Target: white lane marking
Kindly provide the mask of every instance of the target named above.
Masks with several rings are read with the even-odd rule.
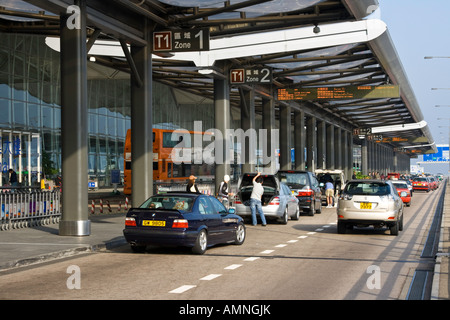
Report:
[[[171,291],[168,292],[170,293],[174,293],[179,294],[187,291],[191,289],[196,287],[196,285],[184,285]]]
[[[304,239],[308,237],[308,236],[303,235],[298,237],[300,239]]]
[[[280,245],[276,245],[275,247],[280,248],[287,246],[287,244],[278,244]]]
[[[314,231],[323,231],[325,229],[321,228],[319,228]]]
[[[243,260],[246,261],[254,261],[260,258],[258,257],[250,257]]]
[[[207,281],[212,280],[216,278],[221,276],[223,274],[211,274],[209,275],[204,277],[199,280],[203,280]]]
[[[306,233],[309,235],[313,235],[317,232],[310,232]]]
[[[263,254],[269,254],[273,252],[275,250],[265,250],[259,253]]]
[[[331,226],[329,225],[326,225],[322,226],[322,228],[329,228]]]
[[[295,243],[299,241],[297,240],[290,240],[286,242],[290,243]]]
[[[224,268],[225,269],[229,270],[233,270],[238,268],[242,266],[242,264],[233,264],[229,266]]]

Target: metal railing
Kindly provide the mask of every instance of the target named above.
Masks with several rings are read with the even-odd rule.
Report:
[[[43,190],[35,188],[10,188],[0,188],[0,231],[44,225],[59,222],[61,214],[60,190],[49,191],[51,190]]]

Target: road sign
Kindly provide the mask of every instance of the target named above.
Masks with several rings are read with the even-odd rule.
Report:
[[[210,35],[209,28],[201,28],[199,29],[192,29],[170,30],[153,32],[153,52],[177,52],[200,51],[208,51],[209,49]]]
[[[246,68],[230,69],[230,84],[268,84],[272,83],[272,69],[267,67],[254,67],[250,68]]]
[[[354,99],[363,99],[386,98],[396,98],[400,97],[399,85],[384,85],[382,86],[355,86],[333,87],[323,87],[301,88],[290,88],[278,89],[277,97],[279,101],[288,100],[320,100],[347,99],[345,100]]]

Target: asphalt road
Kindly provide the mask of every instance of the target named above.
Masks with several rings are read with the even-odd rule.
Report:
[[[405,208],[404,231],[398,236],[391,236],[387,229],[375,230],[371,228],[357,229],[343,235],[336,232],[336,210],[323,208],[322,214],[317,214],[313,217],[302,215],[299,221],[289,221],[287,225],[270,224],[266,227],[247,225],[247,237],[243,246],[225,245],[211,248],[202,256],[193,255],[186,249],[149,247],[146,253],[140,254],[133,253],[127,245],[109,251],[90,253],[37,265],[0,272],[0,299],[85,299],[89,300],[102,299],[205,300],[318,300],[388,300],[405,299],[414,271],[419,265],[420,255],[434,211],[440,190],[429,193],[416,192],[413,197],[413,205]]]

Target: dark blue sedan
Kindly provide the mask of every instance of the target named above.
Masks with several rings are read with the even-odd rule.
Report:
[[[131,208],[128,212],[125,219],[125,227],[123,231],[126,241],[131,244],[133,252],[144,252],[147,245],[170,245],[191,247],[193,252],[197,254],[203,254],[208,247],[222,243],[243,244],[246,234],[246,230],[242,218],[235,214],[233,209],[227,210],[220,201],[211,196],[195,193],[186,193],[179,192],[156,195],[152,196],[138,208]]]

